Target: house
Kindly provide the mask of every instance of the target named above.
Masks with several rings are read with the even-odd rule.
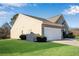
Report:
[[[63,34],[62,36],[63,32],[61,31],[65,31],[66,33],[66,28],[68,30],[68,26],[65,20],[64,21],[64,17],[62,15],[53,17],[54,18],[49,18],[49,20],[34,16],[21,14],[17,14],[19,15],[15,18],[16,20],[11,30],[11,38],[14,39],[19,39],[19,36],[22,34],[29,34],[30,32],[34,32],[33,33],[42,35],[46,36],[48,41],[51,40],[59,40],[63,38]],[[54,19],[54,23],[53,21]],[[14,15],[14,17],[15,17],[15,16]],[[66,27],[66,26],[67,26],[67,27]]]
[[[66,21],[63,16],[64,15],[59,15],[52,17],[48,18],[48,20],[56,24],[60,24],[64,26],[63,30],[61,30],[67,34],[69,33],[69,27]]]

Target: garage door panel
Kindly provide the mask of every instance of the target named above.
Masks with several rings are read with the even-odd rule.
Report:
[[[48,40],[52,40],[61,39],[62,35],[61,33],[61,29],[59,28],[54,28],[48,27],[44,27],[44,34],[47,38]]]

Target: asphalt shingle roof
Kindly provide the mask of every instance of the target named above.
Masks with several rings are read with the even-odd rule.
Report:
[[[37,19],[44,22],[42,23],[45,24],[53,26],[57,26],[62,27],[62,25],[54,23],[51,21],[50,20],[38,17],[25,14],[21,14],[23,15],[31,17]],[[59,17],[55,17],[52,19],[58,19],[60,17],[58,16]]]
[[[48,18],[48,20],[54,23],[56,23],[62,15],[58,15],[53,17]]]

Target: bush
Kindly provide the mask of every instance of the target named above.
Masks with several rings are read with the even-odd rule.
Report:
[[[45,43],[47,40],[47,38],[46,37],[42,37],[42,39]]]
[[[26,40],[26,35],[23,34],[19,36],[21,40]]]
[[[46,42],[47,40],[48,39],[44,36],[43,35],[41,36],[37,34],[36,37],[37,42]]]
[[[67,37],[70,38],[75,38],[75,34],[74,36],[72,32],[68,34]]]
[[[62,35],[65,37],[63,38],[75,38],[75,35],[71,32],[67,34]]]
[[[47,38],[45,37],[37,37],[36,40],[37,38],[37,42],[46,42],[47,40]]]

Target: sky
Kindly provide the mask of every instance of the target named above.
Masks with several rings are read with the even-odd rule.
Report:
[[[0,25],[1,27],[4,23],[8,22],[9,23],[10,22],[12,17],[16,14],[19,13],[26,14],[39,17],[47,19],[54,16],[63,14],[64,18],[67,22],[69,26],[69,27],[74,28],[79,28],[79,4],[77,3],[1,3],[0,6]]]

